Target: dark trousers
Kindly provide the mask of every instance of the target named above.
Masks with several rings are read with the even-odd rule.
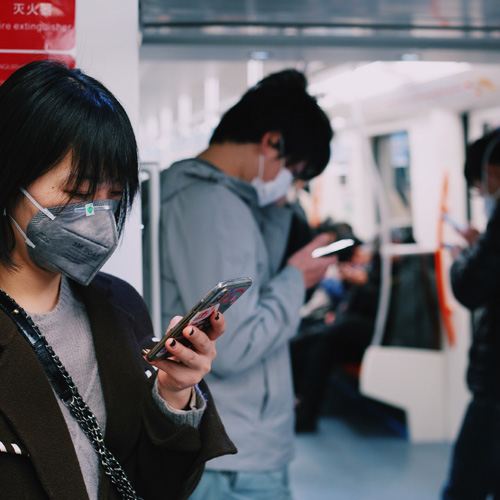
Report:
[[[373,333],[373,319],[355,314],[346,313],[340,314],[332,325],[325,325],[323,333],[312,336],[305,336],[300,341],[292,342],[291,352],[295,391],[300,401],[297,411],[297,419],[316,421],[319,415],[331,371],[336,367],[345,363],[359,363],[365,350],[370,343]]]
[[[449,478],[443,492],[442,500],[485,500],[490,494],[494,500],[500,500],[500,399],[491,397],[475,396],[469,405],[463,421],[461,430],[454,447]]]

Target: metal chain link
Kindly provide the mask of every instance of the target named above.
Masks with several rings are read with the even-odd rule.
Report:
[[[142,500],[136,493],[125,472],[120,464],[105,445],[102,431],[95,416],[89,407],[80,395],[77,388],[68,372],[52,348],[28,314],[7,294],[2,289],[0,291],[5,297],[12,302],[16,309],[15,313],[21,313],[38,335],[44,346],[66,382],[71,392],[72,396],[71,400],[67,401],[63,401],[86,435],[89,439],[92,446],[98,456],[105,473],[110,479],[125,500]]]

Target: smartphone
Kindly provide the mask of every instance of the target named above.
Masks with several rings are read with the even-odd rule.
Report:
[[[315,258],[323,257],[332,255],[337,254],[343,250],[351,248],[356,245],[355,240],[347,238],[349,239],[342,239],[325,246],[317,248],[312,252],[312,257]]]
[[[174,338],[184,345],[189,346],[191,342],[182,335],[182,330],[189,325],[193,325],[204,331],[210,326],[210,316],[217,311],[223,313],[252,285],[252,279],[248,277],[243,277],[219,282],[171,329],[164,336],[150,351],[146,356],[147,361],[159,361],[172,356],[165,347],[165,343],[169,338]]]
[[[443,220],[449,224],[456,230],[459,232],[466,232],[468,228],[467,227],[466,225],[458,223],[458,222],[453,219],[445,212],[443,212],[442,215]]]

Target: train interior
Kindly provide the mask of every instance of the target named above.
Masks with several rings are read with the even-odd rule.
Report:
[[[36,58],[59,57],[103,82],[122,102],[136,131],[140,153],[142,194],[129,217],[120,246],[102,270],[125,279],[145,296],[157,336],[162,336],[159,249],[160,174],[176,160],[197,155],[206,147],[218,119],[250,86],[272,72],[292,67],[306,74],[309,91],[327,113],[334,131],[330,161],[322,174],[306,184],[295,184],[289,194],[290,202],[299,202],[313,228],[329,221],[350,224],[363,252],[378,262],[377,295],[368,344],[359,362],[339,364],[329,375],[317,431],[296,434],[297,454],[289,470],[295,500],[427,500],[438,498],[447,475],[452,450],[470,395],[465,383],[472,324],[471,314],[454,299],[448,278],[452,259],[449,246],[467,244],[456,231],[470,223],[481,231],[487,224],[482,197],[467,188],[463,172],[466,144],[500,127],[500,2],[496,0],[116,0],[59,0],[49,3],[6,1],[0,6],[0,85],[16,67]],[[55,31],[42,36],[22,30],[44,28],[33,20],[38,11],[50,13]],[[303,324],[320,310],[324,322],[327,317],[314,296],[303,308]],[[68,25],[61,24],[66,10],[70,13]]]
[[[463,174],[465,144],[500,125],[500,5],[495,0],[387,1],[362,0],[351,2],[316,0],[218,2],[141,0],[140,4],[139,95],[138,134],[143,171],[143,291],[158,327],[159,297],[156,226],[159,192],[159,172],[178,159],[197,155],[206,145],[221,114],[232,105],[247,88],[271,72],[290,67],[306,72],[310,89],[329,116],[335,133],[330,162],[323,174],[296,193],[313,226],[329,218],[349,223],[368,249],[378,242],[381,259],[381,289],[372,341],[360,364],[332,373],[317,434],[297,435],[297,456],[290,469],[296,500],[335,499],[436,499],[445,480],[451,450],[469,395],[464,383],[471,324],[470,314],[453,299],[447,275],[452,261],[446,246],[463,243],[452,226],[472,223],[480,229],[485,227],[482,200],[467,190]]]

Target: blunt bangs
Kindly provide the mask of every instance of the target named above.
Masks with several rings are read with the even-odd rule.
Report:
[[[75,96],[74,110],[70,108],[74,113],[74,118],[83,117],[78,124],[67,114],[61,132],[63,142],[70,141],[67,153],[72,154],[73,174],[70,180],[73,189],[77,190],[83,183],[87,183],[89,196],[94,196],[100,182],[106,181],[122,186],[122,198],[118,220],[118,228],[121,232],[126,213],[130,208],[138,189],[138,162],[136,142],[132,127],[122,107],[115,99],[111,100],[101,92],[96,92],[95,87],[88,87],[82,90],[83,96]]]

